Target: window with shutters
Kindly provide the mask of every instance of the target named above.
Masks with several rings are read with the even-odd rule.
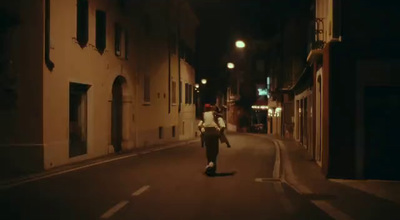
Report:
[[[77,0],[77,25],[76,36],[78,43],[82,48],[86,46],[88,42],[88,1],[86,0]]]
[[[96,10],[96,47],[98,51],[102,54],[104,53],[106,46],[106,14],[105,12],[100,10]]]

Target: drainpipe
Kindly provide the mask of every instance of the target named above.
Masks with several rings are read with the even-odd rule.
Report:
[[[168,32],[168,38],[167,36],[168,42],[168,114],[172,113],[171,112],[171,46],[170,44],[172,39],[171,38],[170,23],[171,25],[170,10],[170,1],[168,1],[167,8],[167,12],[168,26],[167,24],[168,29],[167,34]]]
[[[54,64],[50,59],[50,0],[45,0],[45,61],[47,68],[51,71],[53,70],[55,65]]]
[[[179,38],[178,45],[178,73],[179,97],[179,103],[178,110],[179,114],[181,112],[182,96],[181,76],[180,58],[181,52],[181,48],[180,31],[180,21],[181,23],[180,17],[181,19],[180,12],[181,2],[179,2],[178,7],[178,20],[177,24],[178,40]]]

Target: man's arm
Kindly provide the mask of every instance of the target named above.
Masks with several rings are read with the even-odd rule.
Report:
[[[204,123],[201,119],[199,123],[198,122],[198,127],[199,131],[201,131],[202,134],[205,130],[203,125]]]

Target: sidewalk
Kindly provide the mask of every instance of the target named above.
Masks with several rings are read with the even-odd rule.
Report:
[[[283,139],[271,136],[267,136],[280,146],[281,152],[281,156],[283,164],[282,173],[283,180],[301,195],[307,198],[313,203],[335,219],[400,219],[400,181],[382,181],[360,180],[343,180],[327,179],[321,172],[320,168],[307,154],[305,149],[299,144],[293,140]]]
[[[178,141],[171,142],[171,143],[155,145],[141,148],[136,148],[128,152],[124,152],[119,154],[111,154],[100,157],[87,160],[75,163],[65,165],[58,167],[53,168],[49,170],[45,170],[41,172],[23,175],[3,177],[0,177],[0,189],[10,188],[11,187],[49,177],[78,170],[87,168],[93,166],[127,158],[132,157],[138,156],[152,152],[169,149],[172,148],[182,146],[200,141],[200,139],[196,137],[196,138],[188,140]]]

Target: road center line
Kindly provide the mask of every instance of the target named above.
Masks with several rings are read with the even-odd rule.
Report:
[[[144,185],[146,186],[143,186],[139,189],[133,193],[132,192],[132,196],[138,196],[150,188],[150,186],[148,185]]]
[[[101,219],[105,219],[109,218],[121,209],[130,202],[126,201],[122,201],[120,202],[111,208],[100,217]]]

